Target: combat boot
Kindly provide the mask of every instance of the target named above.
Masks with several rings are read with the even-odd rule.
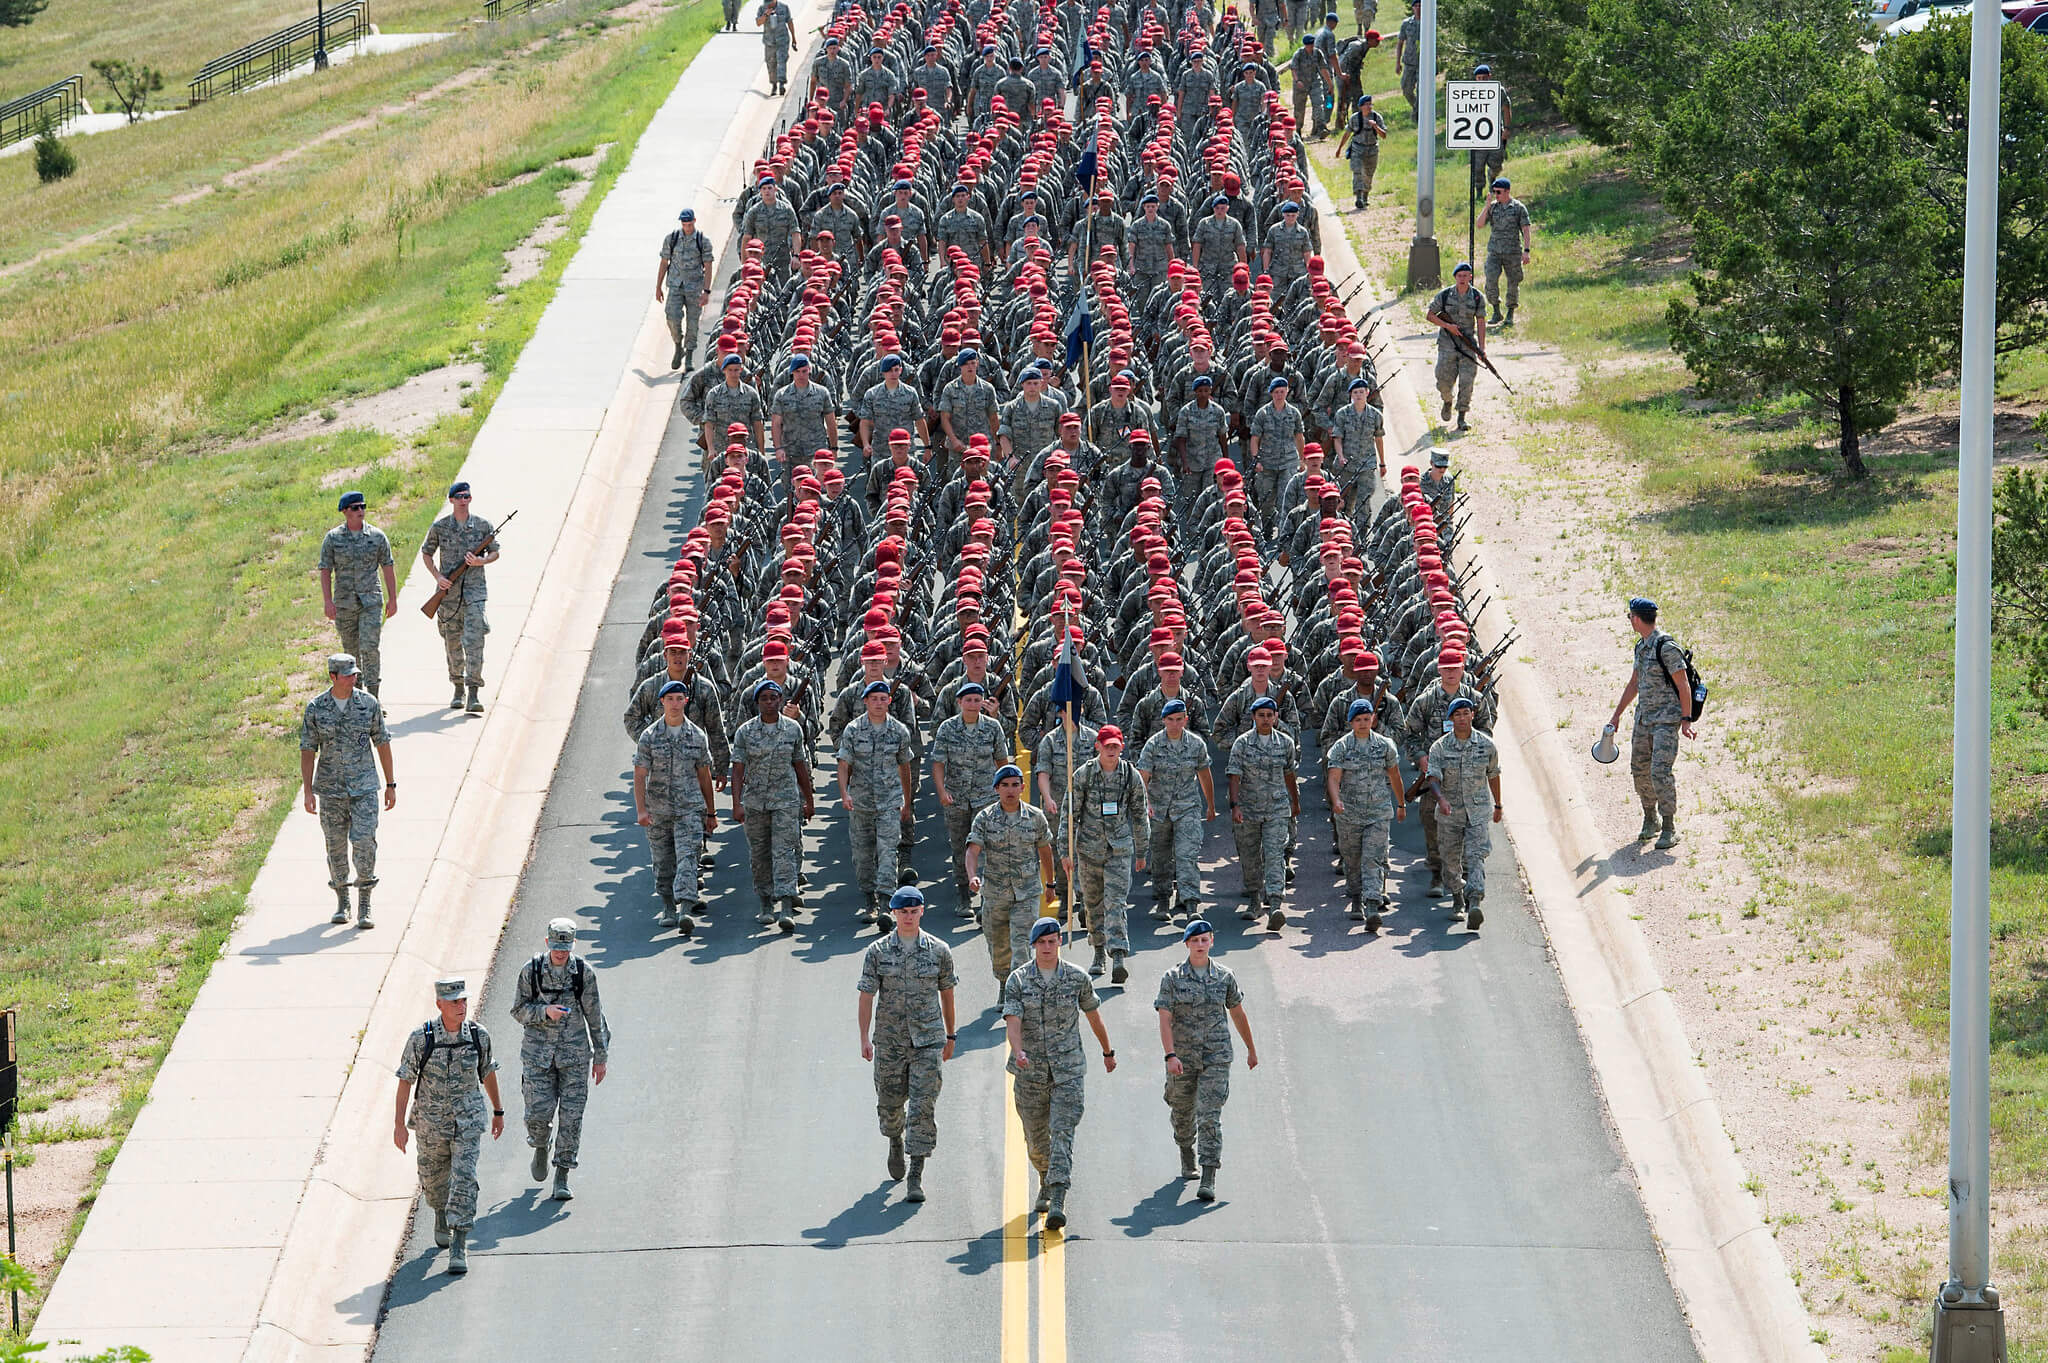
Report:
[[[1034,1210],[1042,1216],[1048,1212],[1051,1206],[1052,1190],[1043,1180],[1043,1176],[1041,1173],[1038,1195],[1034,1205]]]
[[[569,1172],[567,1168],[557,1167],[554,1174],[552,1194],[552,1200],[559,1202],[565,1202],[572,1199],[573,1195],[569,1185]]]
[[[1348,906],[1348,917],[1354,921],[1363,921],[1365,913],[1360,899],[1354,897],[1349,899]]]
[[[680,936],[687,938],[692,936],[699,924],[698,919],[704,915],[705,906],[701,903],[697,903],[692,906],[696,913],[680,913],[676,926]]]
[[[1451,899],[1451,915],[1453,918],[1463,916],[1467,912],[1466,897],[1462,891],[1452,893]]]
[[[1453,401],[1447,398],[1441,402],[1440,421],[1448,422],[1452,418],[1453,412]]]
[[[1488,322],[1488,326],[1499,327],[1502,323],[1502,315],[1498,306],[1492,307]]]
[[[1184,1180],[1196,1178],[1198,1173],[1195,1148],[1191,1145],[1183,1144],[1178,1147],[1180,1156],[1180,1170],[1179,1177]]]
[[[856,913],[856,921],[862,925],[873,924],[876,920],[876,895],[872,893],[864,894],[861,906]]]
[[[461,710],[464,706],[465,700],[463,683],[457,679],[453,684],[453,694],[448,709]]]
[[[1265,920],[1267,929],[1271,931],[1278,931],[1286,924],[1286,916],[1282,910],[1277,907],[1271,907],[1268,912]]]
[[[975,917],[976,913],[973,894],[965,882],[956,882],[957,900],[956,913],[963,919]]]
[[[1445,892],[1440,870],[1432,868],[1429,883],[1424,895],[1430,899],[1442,898]]]
[[[1474,896],[1469,900],[1466,912],[1466,927],[1469,932],[1477,932],[1484,920],[1484,915],[1481,906],[1481,897]]]
[[[1362,196],[1354,196],[1354,205],[1355,209],[1362,210],[1367,206],[1366,199]]]
[[[1126,953],[1119,951],[1111,953],[1112,964],[1110,977],[1113,984],[1124,984],[1128,979],[1129,973],[1126,961]]]
[[[1191,921],[1202,917],[1199,900],[1192,898],[1177,898],[1174,907],[1176,917]]]
[[[549,1164],[550,1143],[548,1139],[544,1139],[534,1148],[530,1168],[531,1179],[537,1184],[546,1181]]]
[[[1247,896],[1245,903],[1241,905],[1238,911],[1238,917],[1245,921],[1255,921],[1259,915],[1260,909],[1260,900],[1258,895]]]
[[[1469,424],[1466,410],[1461,408],[1457,412],[1457,418],[1455,430],[1459,432],[1465,432],[1469,430]]]
[[[886,909],[879,909],[876,916],[876,921],[880,935],[886,936],[896,931],[896,922],[892,914]]]
[[[667,929],[678,925],[678,912],[676,902],[670,894],[664,892],[661,896],[662,908],[657,917],[657,927]]]
[[[1106,947],[1098,944],[1094,949],[1093,957],[1087,972],[1094,977],[1099,977],[1104,973],[1106,966]]]
[[[467,713],[482,714],[484,708],[480,698],[480,684],[472,683],[467,686],[467,702],[464,708]]]
[[[889,1138],[889,1150],[887,1160],[887,1171],[892,1180],[902,1180],[906,1173],[905,1155],[903,1141],[900,1134]]]
[[[926,1200],[922,1184],[922,1174],[926,1157],[919,1156],[910,1158],[908,1169],[904,1200],[911,1203],[921,1203]]]
[[[1377,933],[1380,929],[1383,922],[1381,910],[1384,906],[1382,902],[1376,900],[1371,902],[1371,906],[1365,917],[1365,921],[1368,931]]]
[[[1680,840],[1680,835],[1675,826],[1675,821],[1671,819],[1662,820],[1661,832],[1655,843],[1655,847],[1660,850],[1668,849],[1676,845]]]
[[[464,1275],[468,1272],[467,1255],[467,1243],[468,1231],[451,1231],[451,1242],[445,1271],[451,1275]]]
[[[1196,1195],[1199,1201],[1212,1204],[1216,1199],[1215,1182],[1218,1165],[1204,1165],[1201,1169],[1201,1176]]]
[[[772,906],[772,899],[762,898],[756,917],[756,922],[765,925],[775,923],[777,918]]]
[[[1170,921],[1174,913],[1172,906],[1172,895],[1166,896],[1155,896],[1153,905],[1150,911],[1150,917],[1157,921]]]
[[[435,1228],[434,1239],[437,1247],[445,1249],[451,1245],[451,1234],[446,1217],[445,1212],[437,1209],[434,1213]]]
[[[1044,1215],[1043,1226],[1047,1229],[1061,1229],[1068,1223],[1064,1204],[1067,1188],[1063,1185],[1051,1187],[1049,1201]]]
[[[795,932],[795,914],[801,907],[801,900],[795,895],[784,897],[782,914],[777,920],[777,925],[786,936]]]
[[[1511,303],[1506,311],[1505,317],[1500,325],[1505,329],[1514,327],[1516,306]]]
[[[1636,837],[1637,842],[1648,841],[1658,836],[1660,831],[1658,814],[1653,810],[1645,812],[1644,819]]]
[[[360,930],[369,930],[375,926],[372,916],[371,905],[373,883],[359,883],[357,888],[356,927]]]
[[[337,906],[329,922],[336,925],[346,925],[351,919],[351,909],[347,884],[334,887],[337,895]]]
[[[671,362],[671,369],[675,370],[681,367],[684,356],[684,344],[679,340],[674,346]]]

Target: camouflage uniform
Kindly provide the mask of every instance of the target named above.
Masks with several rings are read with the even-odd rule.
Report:
[[[1052,829],[1043,810],[1023,802],[1016,813],[1009,813],[998,802],[981,810],[972,821],[967,842],[979,847],[977,871],[982,879],[982,930],[988,943],[994,974],[999,982],[1008,978],[1013,960],[1029,963],[1028,933],[1043,896],[1038,849],[1052,850]]]
[[[1291,223],[1284,218],[1267,231],[1265,245],[1268,255],[1266,272],[1273,280],[1275,298],[1283,296],[1293,282],[1306,274],[1306,261],[1311,249],[1309,231],[1297,221]]]
[[[701,855],[705,841],[703,819],[705,804],[699,780],[699,768],[711,768],[713,760],[706,732],[686,717],[681,727],[671,730],[662,717],[641,730],[632,765],[647,772],[645,794],[650,823],[647,829],[658,895],[671,909],[680,904],[702,907]]]
[[[468,567],[454,584],[436,614],[436,626],[443,639],[451,684],[482,685],[484,641],[489,629],[486,617],[487,584],[485,567]],[[494,532],[493,524],[475,513],[459,522],[451,512],[433,522],[422,545],[422,554],[437,554],[437,567],[443,578],[451,575],[469,553],[475,552]]]
[[[330,689],[322,692],[308,704],[302,718],[301,750],[319,753],[313,782],[326,849],[331,888],[340,891],[350,883],[349,870],[353,854],[356,886],[366,889],[377,884],[376,866],[378,813],[382,788],[374,748],[389,741],[381,706],[375,697],[358,688],[346,701],[338,700]]]
[[[478,1192],[476,1171],[482,1136],[493,1112],[480,1083],[485,1076],[496,1071],[490,1037],[482,1025],[466,1019],[459,1034],[450,1035],[437,1018],[410,1032],[396,1076],[415,1085],[406,1125],[412,1130],[425,1203],[433,1210],[445,1215],[450,1231],[467,1232],[474,1222]]]
[[[1398,774],[1399,754],[1393,740],[1375,730],[1362,740],[1348,730],[1332,744],[1326,756],[1326,771],[1340,771],[1338,793],[1346,811],[1332,815],[1338,850],[1344,866],[1348,897],[1353,905],[1386,903],[1385,883],[1389,867],[1389,841],[1395,809],[1387,774],[1390,769]]]
[[[361,676],[360,685],[373,694],[379,692],[381,677],[381,633],[385,615],[381,569],[396,564],[385,532],[366,524],[361,531],[351,531],[343,524],[326,532],[320,551],[318,567],[331,572],[336,625],[343,650],[356,658]]]
[[[1633,654],[1638,693],[1632,736],[1630,767],[1637,795],[1647,818],[1654,810],[1666,823],[1675,819],[1677,798],[1675,770],[1683,711],[1669,672],[1684,669],[1683,651],[1671,637],[1660,631],[1638,641]]]
[[[780,0],[765,0],[760,10],[765,59],[774,86],[779,90],[787,83],[787,65],[794,37],[794,22],[790,8]]]
[[[959,245],[973,262],[979,264],[983,252],[990,240],[990,229],[987,221],[980,212],[970,207],[958,209],[949,209],[938,217],[932,232],[935,247],[942,253],[949,246]]]
[[[893,931],[871,943],[864,954],[858,990],[875,996],[872,1034],[873,1074],[881,1133],[886,1139],[903,1139],[905,1153],[914,1159],[931,1155],[936,1145],[936,1103],[942,1087],[941,1057],[946,1039],[940,995],[956,987],[954,960],[949,947],[939,938],[924,931],[910,944]]]
[[[730,756],[724,726],[724,717],[714,682],[693,667],[683,680],[686,686],[685,717],[702,729],[709,743],[714,775],[729,770]],[[665,666],[639,684],[623,715],[624,725],[630,740],[636,743],[649,724],[662,718],[663,711],[658,692],[671,678]]]
[[[1385,127],[1384,120],[1374,111],[1363,110],[1352,113],[1346,128],[1350,140],[1346,143],[1345,156],[1350,166],[1355,201],[1369,199],[1376,173],[1380,152],[1380,139],[1377,130]]]
[[[1525,273],[1522,261],[1522,229],[1530,223],[1529,212],[1520,200],[1511,197],[1506,204],[1490,200],[1479,214],[1479,224],[1487,227],[1490,233],[1484,265],[1485,293],[1494,314],[1514,310],[1518,306],[1519,288]],[[1499,286],[1503,273],[1508,281],[1504,301]]]
[[[701,230],[686,235],[677,230],[669,233],[662,243],[661,258],[666,268],[665,316],[672,338],[682,345],[685,364],[694,357],[698,344],[701,308],[698,300],[709,290],[715,259],[709,239]]]
[[[1300,456],[1295,441],[1305,431],[1302,411],[1291,401],[1294,396],[1290,388],[1288,402],[1276,409],[1269,400],[1262,402],[1249,420],[1249,434],[1260,440],[1253,490],[1256,508],[1271,531],[1278,512],[1279,489],[1300,469]]]
[[[1174,435],[1185,440],[1184,471],[1200,479],[1194,486],[1199,487],[1213,474],[1215,461],[1227,452],[1230,414],[1220,402],[1213,400],[1206,408],[1191,400],[1180,408],[1175,419]]]
[[[742,240],[757,239],[763,242],[762,264],[772,277],[788,273],[794,244],[801,231],[798,215],[788,203],[779,198],[772,206],[761,198],[750,205],[741,222],[740,233]]]
[[[1430,770],[1438,777],[1443,797],[1453,812],[1439,818],[1439,843],[1443,865],[1443,881],[1456,899],[1473,906],[1483,900],[1485,889],[1485,860],[1491,849],[1490,829],[1493,804],[1488,778],[1500,775],[1498,748],[1490,736],[1475,729],[1469,739],[1460,741],[1454,733],[1441,736],[1430,750]]]
[[[1087,973],[1062,958],[1051,972],[1043,972],[1029,956],[1004,982],[1002,1013],[1021,1018],[1020,1045],[1030,1067],[1018,1071],[1012,1058],[1005,1067],[1012,1074],[1014,1099],[1025,1137],[1028,1155],[1046,1189],[1063,1189],[1071,1185],[1073,1136],[1084,1111],[1084,1083],[1087,1065],[1080,1034],[1080,1012],[1096,1012],[1100,1003]]]
[[[954,802],[942,808],[951,856],[962,903],[967,901],[965,854],[971,827],[978,812],[998,802],[994,787],[995,772],[1011,760],[1011,748],[1001,722],[984,713],[971,729],[958,714],[939,723],[930,750],[931,763],[945,767],[947,793]]]
[[[1170,893],[1177,893],[1184,912],[1200,899],[1199,856],[1205,838],[1205,805],[1197,773],[1211,766],[1208,745],[1190,729],[1178,741],[1162,730],[1147,739],[1136,763],[1141,771],[1150,774],[1147,782],[1153,815],[1148,856],[1156,901],[1163,904]]]
[[[1226,773],[1240,777],[1239,807],[1244,811],[1244,820],[1233,824],[1247,898],[1275,906],[1284,895],[1287,846],[1291,821],[1291,807],[1284,774],[1298,771],[1299,750],[1295,740],[1277,728],[1268,736],[1249,729],[1232,743]]]
[[[843,729],[836,743],[837,760],[849,763],[847,791],[852,807],[849,818],[855,883],[862,895],[893,893],[897,883],[897,857],[903,798],[900,766],[915,761],[909,730],[900,720],[886,714],[880,726],[872,723],[864,712]]]
[[[978,377],[970,385],[964,378],[955,377],[946,384],[937,401],[935,412],[952,417],[952,435],[965,448],[976,433],[988,436],[993,449],[1000,417],[997,391],[987,379]]]
[[[1437,332],[1437,353],[1434,378],[1441,399],[1463,414],[1469,407],[1478,368],[1476,355],[1461,352],[1449,334],[1439,328]],[[1478,343],[1477,322],[1484,312],[1485,296],[1475,288],[1461,296],[1454,284],[1446,286],[1434,297],[1426,311],[1456,326],[1467,350],[1476,351]]]
[[[1397,32],[1397,42],[1401,49],[1400,89],[1414,113],[1419,113],[1420,22],[1418,16],[1412,14],[1403,20]]]
[[[1145,784],[1134,765],[1120,758],[1114,772],[1104,772],[1099,761],[1089,759],[1076,773],[1073,790],[1076,839],[1074,872],[1079,903],[1085,904],[1090,942],[1097,949],[1128,955],[1130,948],[1128,918],[1133,862],[1139,847],[1149,847],[1151,832]]]
[[[1221,1112],[1229,1093],[1230,1069],[1234,1056],[1228,1010],[1242,1006],[1242,994],[1232,971],[1213,961],[1199,971],[1185,960],[1163,975],[1153,1008],[1170,1012],[1173,1049],[1182,1066],[1182,1074],[1166,1076],[1164,1095],[1177,1145],[1196,1147],[1197,1161],[1205,1170],[1221,1167]]]
[[[1070,886],[1065,869],[1060,859],[1067,852],[1064,817],[1069,775],[1064,727],[1056,724],[1038,742],[1033,755],[1033,774],[1046,773],[1055,793],[1056,807],[1062,811],[1062,821],[1055,840],[1054,887],[1063,905],[1070,904]],[[1084,723],[1076,725],[1073,750],[1076,762],[1087,762],[1094,755],[1096,728]]]
[[[816,452],[830,449],[825,418],[834,411],[831,395],[820,383],[811,382],[800,388],[792,383],[781,389],[774,398],[773,413],[781,418],[782,453],[789,462],[790,471],[809,466]]]
[[[907,381],[892,388],[885,381],[870,388],[864,398],[861,416],[873,423],[873,459],[887,463],[887,439],[892,429],[903,429],[915,435],[918,422],[923,418],[923,402],[916,389]]]
[[[525,1028],[521,1045],[522,1087],[529,1147],[545,1149],[554,1130],[554,1167],[562,1171],[577,1167],[582,1121],[588,1098],[591,1066],[606,1064],[611,1034],[600,1002],[595,972],[582,957],[572,954],[566,965],[554,966],[547,951],[538,954],[519,971],[511,1014]],[[559,1021],[548,1021],[545,1010],[552,1005],[571,1010]]]
[[[1229,213],[1219,220],[1212,214],[1197,222],[1192,234],[1193,245],[1200,249],[1199,273],[1202,293],[1211,298],[1221,295],[1229,288],[1239,252],[1246,249],[1246,237],[1243,227]]]
[[[793,763],[808,759],[803,727],[785,715],[771,728],[756,715],[743,722],[732,739],[733,764],[744,766],[744,787],[740,793],[754,889],[764,901],[798,895],[797,877],[801,855],[801,813],[804,803]]]
[[[1177,255],[1175,233],[1171,222],[1163,216],[1150,219],[1140,216],[1132,221],[1129,227],[1131,251],[1132,298],[1139,304],[1149,299],[1154,288],[1166,280],[1168,264]]]
[[[1491,701],[1468,683],[1462,683],[1456,695],[1445,693],[1439,679],[1431,678],[1407,710],[1402,743],[1403,754],[1419,771],[1434,742],[1451,730],[1446,712],[1451,700],[1461,697],[1473,700],[1476,706],[1475,729],[1490,733],[1493,723]],[[1425,798],[1420,803],[1420,813],[1424,832],[1427,863],[1433,875],[1440,875],[1443,867],[1436,805],[1433,799]]]
[[[1354,408],[1348,399],[1337,408],[1331,423],[1332,433],[1342,444],[1342,457],[1336,461],[1334,472],[1339,484],[1349,493],[1352,507],[1361,509],[1370,505],[1378,484],[1378,438],[1384,434],[1385,424],[1382,411],[1369,403],[1361,409]]]
[[[748,440],[753,440],[753,433],[766,425],[767,413],[757,388],[743,380],[735,387],[726,385],[722,381],[714,382],[701,403],[703,418],[700,426],[706,449],[721,457],[727,443],[726,432],[729,425],[737,423],[748,427]]]

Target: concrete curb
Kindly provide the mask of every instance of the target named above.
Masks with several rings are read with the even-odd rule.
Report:
[[[1535,669],[1508,657],[1500,667],[1498,740],[1502,755],[1505,824],[1521,862],[1611,1118],[1636,1175],[1641,1198],[1703,1358],[1711,1363],[1824,1363],[1803,1303],[1746,1181],[1718,1107],[1642,935],[1623,901],[1606,884],[1607,849],[1580,784],[1578,761],[1559,736],[1551,708]],[[1382,384],[1390,443],[1409,452],[1427,446],[1430,432],[1425,405],[1403,369]],[[1331,276],[1366,273],[1349,240],[1344,218],[1319,178],[1311,176]],[[1477,566],[1476,593],[1491,595],[1504,616],[1508,607],[1482,560]]]
[[[312,817],[294,808],[251,894],[251,905],[202,995],[239,1035],[256,1026],[292,1032],[297,1010],[321,1007],[347,1039],[289,1040],[282,1053],[345,1068],[337,1090],[312,1079],[294,1100],[260,1100],[245,1077],[211,1093],[221,1134],[243,1131],[242,1117],[295,1101],[293,1125],[255,1195],[246,1170],[197,1191],[238,1204],[225,1218],[238,1224],[216,1244],[164,1214],[162,1191],[191,1193],[193,1141],[133,1142],[123,1163],[149,1166],[156,1195],[105,1197],[89,1225],[103,1243],[82,1272],[61,1274],[36,1334],[56,1359],[139,1341],[162,1363],[334,1363],[366,1357],[418,1190],[414,1160],[391,1143],[392,1062],[425,1012],[430,982],[443,973],[485,980],[534,840],[540,814],[672,407],[667,328],[650,296],[607,405],[597,409],[571,376],[544,375],[514,402],[502,395],[459,475],[495,490],[494,507],[561,497],[522,516],[517,554],[493,571],[495,615],[517,635],[486,671],[500,685],[459,771],[407,763],[405,737],[396,744],[408,798],[393,821],[447,798],[446,819],[408,834],[432,846],[432,858],[403,878],[384,866],[383,918],[397,934],[395,948],[354,940],[313,955],[267,954],[261,939],[280,900],[308,900],[301,883],[322,881]],[[656,184],[661,170],[615,183],[563,277],[627,299],[645,296],[644,245],[685,192],[721,256],[736,233],[728,205],[755,156],[799,97],[770,101],[764,67],[744,91],[696,185]],[[193,1126],[186,1093],[163,1078],[216,1062],[212,1026],[182,1029],[152,1095],[151,1109],[178,1105],[181,1137]],[[428,593],[425,574],[411,573],[402,588],[395,642],[439,655],[415,609]],[[387,682],[387,710],[410,714],[439,685],[430,675]],[[283,999],[248,995],[249,964],[306,981]],[[677,90],[730,57],[731,39],[714,39],[678,80]],[[210,1302],[184,1320],[164,1314],[155,1302],[163,1294]],[[633,150],[686,129],[664,126],[665,104]],[[823,18],[823,0],[797,4],[800,34]],[[815,33],[790,58],[798,71],[808,59]],[[218,1153],[224,1166],[248,1157],[238,1149]],[[126,1319],[111,1318],[106,1303],[126,1303]],[[309,901],[332,905],[323,886]],[[139,1239],[149,1253],[122,1252]]]

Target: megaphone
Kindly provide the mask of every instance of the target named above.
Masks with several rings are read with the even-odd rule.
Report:
[[[1615,741],[1616,727],[1611,724],[1603,725],[1600,737],[1592,747],[1591,754],[1594,759],[1603,764],[1612,764],[1617,761],[1619,754],[1618,747]]]

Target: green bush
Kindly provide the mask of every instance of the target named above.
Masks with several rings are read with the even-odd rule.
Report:
[[[69,177],[77,169],[77,158],[67,143],[59,137],[50,121],[45,119],[34,142],[34,158],[36,172],[41,183],[49,183]]]

